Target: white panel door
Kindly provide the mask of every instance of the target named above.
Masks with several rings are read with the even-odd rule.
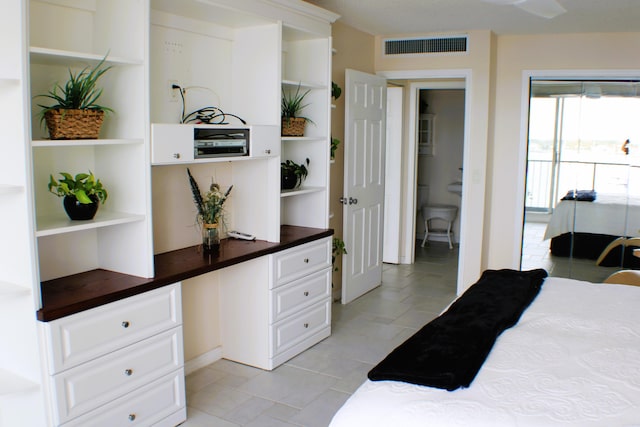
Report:
[[[386,119],[386,79],[354,70],[346,70],[345,98],[346,96],[345,133],[344,207],[343,235],[348,254],[343,257],[342,282],[342,304],[350,302],[381,284],[382,274],[382,257],[384,202]]]

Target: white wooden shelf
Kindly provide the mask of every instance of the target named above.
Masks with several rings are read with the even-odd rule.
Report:
[[[75,221],[69,219],[64,212],[55,215],[41,216],[37,218],[38,229],[36,233],[36,237],[41,237],[87,230],[141,221],[145,221],[145,216],[141,215],[118,212],[113,212],[106,210],[101,207],[93,220]]]
[[[281,138],[283,142],[292,141],[307,141],[311,142],[316,141],[326,141],[327,137],[306,137],[284,136],[286,137],[281,137]]]
[[[6,370],[0,368],[0,396],[10,395],[34,391],[39,389],[39,385],[27,379]]]
[[[289,190],[282,190],[281,192],[281,196],[282,198],[301,195],[304,194],[308,194],[312,193],[321,192],[325,190],[325,187],[302,187],[297,189]]]
[[[30,55],[31,63],[35,64],[50,65],[65,65],[63,66],[82,65],[86,66],[89,63],[94,64],[100,62],[104,57],[104,55],[56,49],[37,47],[30,47]],[[136,59],[117,57],[113,57],[109,55],[104,64],[111,65],[142,65],[144,61]]]
[[[144,139],[92,139],[70,140],[55,140],[45,139],[43,140],[32,140],[32,147],[65,147],[76,146],[80,147],[85,146],[96,146],[119,145],[129,145],[144,144]]]
[[[23,186],[4,184],[0,184],[0,195],[5,194],[16,194],[20,193],[25,190]]]
[[[0,281],[0,297],[25,296],[31,294],[31,289],[14,283]]]
[[[299,86],[303,89],[326,89],[327,87],[326,85],[318,83],[309,82],[293,80],[289,80],[283,79],[282,82],[282,86],[296,88]]]

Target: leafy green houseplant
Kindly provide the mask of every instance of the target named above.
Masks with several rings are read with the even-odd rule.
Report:
[[[233,187],[233,184],[223,193],[217,183],[212,183],[207,192],[202,193],[197,182],[187,167],[187,172],[194,202],[197,209],[197,221],[202,227],[203,253],[213,253],[218,252],[220,244],[219,224],[223,223],[224,205]]]
[[[331,96],[336,100],[341,96],[342,90],[340,86],[338,84],[333,81],[332,82],[332,89]]]
[[[303,136],[306,123],[314,123],[311,119],[307,117],[301,116],[302,110],[310,104],[304,104],[304,99],[310,91],[309,89],[301,93],[301,86],[298,85],[294,92],[293,90],[288,91],[282,90],[281,110],[282,124],[281,132],[282,136]]]
[[[335,155],[338,147],[341,142],[339,139],[335,138],[331,138],[330,154],[330,158],[331,160],[335,159]]]
[[[344,254],[348,254],[346,249],[345,242],[340,238],[334,237],[332,241],[332,263],[334,271],[338,271],[338,267],[335,264],[337,257]]]
[[[89,173],[80,173],[73,176],[66,172],[60,172],[62,179],[56,180],[51,174],[48,186],[49,191],[59,197],[64,197],[63,201],[63,205],[68,216],[73,220],[85,220],[92,219],[96,213],[100,202],[104,204],[108,197],[108,193],[99,179],[96,179],[93,173],[90,170]]]
[[[309,166],[310,161],[307,157],[304,163],[298,164],[289,159],[284,162],[281,162],[281,190],[290,190],[299,187],[306,178],[308,174],[307,166]]]
[[[69,69],[69,78],[63,86],[58,83],[48,93],[35,96],[49,98],[55,102],[50,106],[38,104],[42,109],[40,119],[46,122],[51,139],[97,139],[106,112],[113,112],[110,108],[97,104],[97,100],[102,95],[103,89],[97,87],[97,80],[112,67],[104,65],[106,56],[93,68],[86,67],[75,74]]]

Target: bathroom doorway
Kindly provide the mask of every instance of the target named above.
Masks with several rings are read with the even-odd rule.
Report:
[[[417,244],[421,246],[425,236],[425,219],[435,210],[446,215],[436,215],[440,218],[431,219],[431,229],[439,229],[440,233],[429,233],[428,243],[449,243],[450,239],[455,247],[460,241],[460,221],[464,143],[465,101],[465,90],[457,88],[434,88],[426,83],[428,87],[418,88],[418,104],[416,122],[417,159],[416,174],[416,212],[414,217]],[[444,233],[451,226],[451,236]],[[439,219],[447,216],[447,220]]]

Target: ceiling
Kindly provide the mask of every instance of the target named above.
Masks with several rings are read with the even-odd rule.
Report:
[[[617,32],[640,31],[640,0],[556,0],[567,12],[550,19],[539,17],[511,4],[493,4],[480,0],[306,0],[306,1],[341,15],[340,22],[373,35],[443,32],[457,32],[469,30],[491,30],[497,34],[577,33],[584,32]],[[511,3],[520,2],[544,2],[549,0],[511,0]]]

